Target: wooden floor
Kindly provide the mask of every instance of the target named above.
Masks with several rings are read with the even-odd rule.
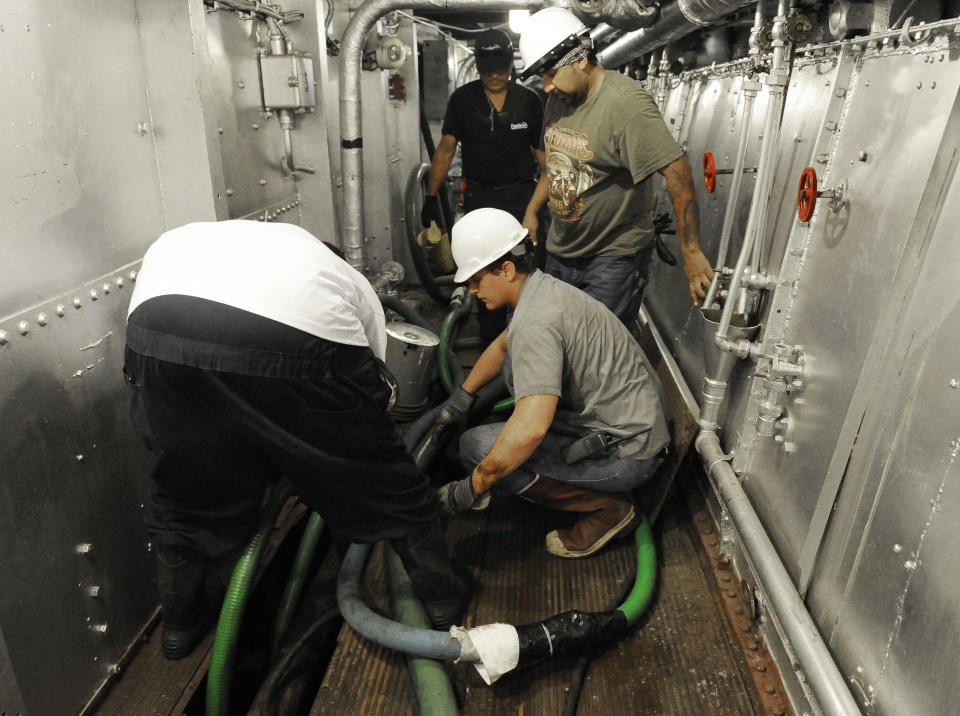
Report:
[[[714,574],[712,561],[685,506],[674,500],[666,509],[656,532],[660,562],[658,592],[644,619],[628,636],[595,656],[582,691],[579,715],[662,714],[757,714],[786,712],[781,687],[766,665],[761,644],[746,657],[742,637],[751,631],[749,622],[737,626],[724,607],[725,600]],[[561,523],[561,517],[514,498],[495,499],[490,510],[460,518],[449,530],[453,553],[477,571],[481,583],[468,609],[467,626],[493,622],[527,623],[573,608],[600,610],[619,592],[635,558],[635,549],[629,539],[587,560],[560,560],[546,553],[542,546],[543,534]],[[311,714],[414,714],[418,713],[403,657],[365,641],[346,625]],[[508,675],[491,687],[485,685],[472,666],[464,664],[447,666],[464,714],[562,714],[574,659],[558,659]],[[382,597],[386,578],[377,552],[368,567],[364,588],[368,602],[390,613]]]
[[[664,490],[650,492],[641,500],[646,513],[660,515],[654,526],[658,560],[658,587],[650,609],[625,637],[595,653],[583,686],[577,713],[582,716],[636,714],[789,714],[781,683],[759,637],[749,596],[743,594],[719,550],[714,525],[698,500],[697,480],[704,480],[698,471],[680,478],[688,483],[682,495],[677,489],[660,513]],[[469,513],[452,521],[447,535],[453,556],[473,571],[477,586],[463,621],[468,627],[492,622],[529,623],[573,608],[595,610],[607,608],[632,575],[636,552],[631,540],[622,541],[585,560],[561,560],[546,553],[542,541],[547,531],[566,523],[570,516],[546,511],[513,497],[497,495],[488,511]],[[310,711],[310,715],[414,715],[419,712],[403,656],[368,642],[344,624]],[[91,713],[150,715],[203,713],[186,703],[197,702],[209,661],[210,639],[189,658],[173,663],[161,658],[157,636],[146,642],[107,695]],[[564,657],[507,675],[491,687],[468,665],[445,665],[464,716],[495,714],[562,714],[575,661]],[[677,466],[696,428],[683,413],[680,398],[654,359],[665,388],[674,446],[671,461]],[[369,605],[388,616],[387,583],[379,547],[375,547],[364,575],[363,596]],[[279,529],[272,543],[283,537]]]

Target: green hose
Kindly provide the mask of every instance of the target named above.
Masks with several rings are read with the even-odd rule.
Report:
[[[444,667],[440,661],[407,655],[408,667],[412,678],[421,716],[456,716],[458,712],[455,695]],[[419,600],[415,594],[409,578],[398,556],[389,546],[385,544],[385,556],[395,617],[401,623],[422,629],[431,629],[427,616]]]
[[[455,350],[478,348],[482,347],[484,342],[480,337],[466,337],[464,338],[458,338],[454,341],[453,346]]]
[[[455,284],[454,275],[450,274],[452,275],[438,276],[434,277],[434,283],[438,285],[444,286],[453,285]]]
[[[448,395],[452,394],[457,388],[453,380],[449,361],[450,345],[454,329],[457,323],[468,315],[472,308],[465,295],[462,303],[454,306],[444,319],[441,328],[438,350],[438,365],[441,382]]]
[[[493,405],[490,411],[492,413],[511,412],[515,404],[513,396],[509,396],[502,399]]]
[[[230,683],[239,635],[239,628],[260,560],[270,532],[280,511],[292,492],[292,488],[288,482],[284,481],[275,486],[267,504],[263,511],[253,536],[236,565],[227,592],[218,622],[207,679],[206,696],[206,716],[226,716],[229,712],[229,701]]]
[[[637,528],[634,535],[637,549],[637,567],[634,587],[623,603],[618,608],[626,617],[629,625],[633,625],[642,615],[650,604],[654,591],[657,569],[656,552],[651,527],[649,521],[645,515],[641,514],[642,522]]]
[[[305,586],[308,572],[323,532],[323,520],[318,513],[312,512],[310,516],[302,536],[290,575],[288,579],[274,626],[271,653],[274,658],[279,650],[280,643],[287,631],[292,620]]]

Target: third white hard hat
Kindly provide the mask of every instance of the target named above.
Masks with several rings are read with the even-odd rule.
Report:
[[[528,232],[509,212],[493,208],[481,208],[468,213],[455,223],[452,230],[452,254],[458,268],[454,278],[455,282],[460,283],[467,281],[472,275],[498,258],[506,254],[524,239]]]
[[[568,10],[550,6],[535,13],[529,19],[519,41],[519,50],[524,66],[521,78],[525,79],[550,67],[573,47],[589,32],[589,28]]]

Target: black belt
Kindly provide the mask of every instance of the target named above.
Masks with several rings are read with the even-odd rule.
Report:
[[[532,182],[532,179],[522,179],[501,185],[493,185],[475,180],[467,179],[467,184],[475,184],[485,188],[496,190],[499,190],[512,187],[523,184]]]

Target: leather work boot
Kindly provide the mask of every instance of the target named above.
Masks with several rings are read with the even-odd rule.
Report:
[[[469,600],[471,590],[468,579],[454,570],[447,548],[445,537],[438,518],[429,525],[418,529],[407,537],[391,540],[391,545],[403,563],[415,591],[419,597],[434,629],[445,632],[458,621]]]
[[[556,510],[584,513],[570,529],[554,530],[546,534],[545,543],[547,551],[557,556],[567,558],[580,558],[592,555],[613,539],[630,536],[642,520],[628,497],[620,493],[607,493],[566,484],[540,475],[516,496],[542,506]]]
[[[208,625],[204,604],[204,593],[205,559],[204,555],[192,549],[184,547],[156,545],[158,587],[163,619],[161,641],[163,656],[169,660],[177,660],[189,655],[206,634]]]

